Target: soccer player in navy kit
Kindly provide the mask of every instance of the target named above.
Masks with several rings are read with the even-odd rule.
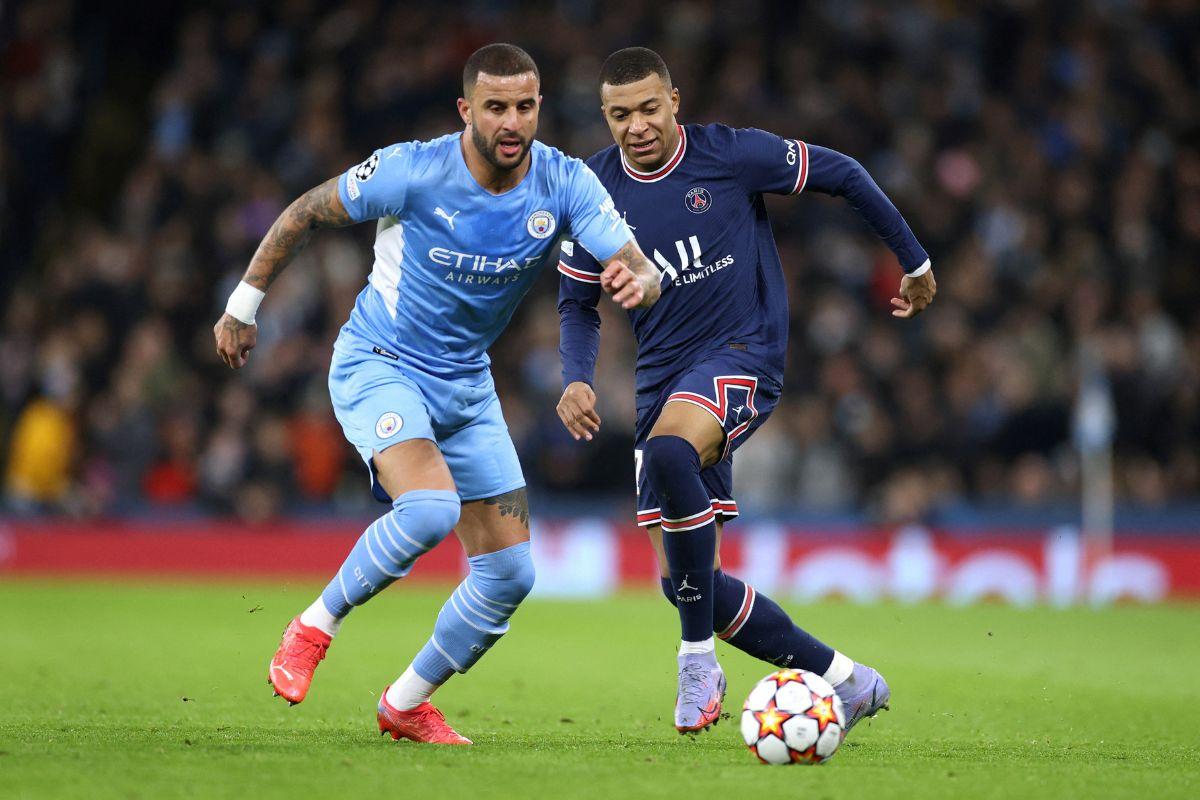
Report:
[[[639,525],[647,527],[659,558],[664,594],[679,610],[682,631],[675,724],[680,733],[702,731],[719,719],[726,681],[715,656],[713,633],[746,652],[778,666],[802,668],[825,676],[845,703],[848,726],[886,707],[891,694],[881,674],[846,657],[796,626],[777,604],[722,570],[717,557],[720,525],[738,514],[732,495],[732,453],[769,416],[781,394],[788,327],[786,285],[761,194],[797,194],[806,189],[845,198],[895,254],[905,272],[892,315],[909,319],[930,304],[936,289],[929,258],[897,210],[856,160],[835,151],[758,130],[676,123],[680,97],[660,56],[644,48],[628,48],[610,55],[600,72],[602,110],[616,143],[587,160],[648,253],[664,272],[662,296],[654,307],[629,312],[639,349],[636,368],[637,412],[635,455]],[[602,266],[573,241],[562,246],[560,304],[564,391],[557,412],[576,439],[590,439],[600,424],[592,388],[600,321],[595,307],[606,282]]]

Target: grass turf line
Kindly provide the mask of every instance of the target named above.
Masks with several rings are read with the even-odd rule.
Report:
[[[679,737],[671,727],[677,625],[672,607],[650,592],[590,603],[530,601],[515,616],[510,634],[467,676],[456,676],[435,698],[451,722],[478,744],[471,749],[419,746],[378,737],[373,713],[380,689],[400,672],[428,635],[445,590],[397,586],[353,614],[322,665],[308,701],[292,709],[270,695],[265,669],[285,623],[319,591],[317,584],[132,585],[9,580],[0,591],[0,797],[321,797],[373,792],[425,797],[615,797],[760,796],[853,797],[1188,797],[1200,787],[1200,709],[1191,673],[1200,656],[1200,611],[1194,606],[1062,611],[997,607],[787,605],[798,621],[841,650],[882,670],[893,688],[893,710],[854,729],[833,761],[823,767],[760,767],[741,744],[736,715],[749,688],[772,669],[720,644],[730,687],[726,708],[734,715],[702,737]]]

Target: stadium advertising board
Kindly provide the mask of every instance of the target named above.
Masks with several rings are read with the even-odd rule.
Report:
[[[1161,601],[1200,596],[1200,542],[1193,538],[1119,533],[1111,552],[1091,554],[1073,528],[1063,527],[1040,531],[1000,529],[969,534],[920,528],[827,530],[758,523],[730,530],[722,547],[723,563],[760,589],[800,601],[839,596],[856,602],[941,600],[962,604],[995,600],[1020,605]],[[81,524],[16,523],[0,526],[0,573],[42,575],[192,576],[198,578],[293,576],[297,578],[325,578],[358,534],[357,523],[340,521],[327,524],[306,521],[254,526],[200,522],[164,526],[141,523]],[[545,597],[595,598],[623,588],[657,587],[657,574],[650,546],[638,530],[602,519],[544,522],[534,526],[534,557],[538,567],[537,595]],[[456,581],[464,569],[460,550],[451,543],[437,547],[419,562],[409,580]],[[285,563],[277,554],[290,553]]]

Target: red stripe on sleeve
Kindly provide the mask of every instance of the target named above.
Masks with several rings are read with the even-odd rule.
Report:
[[[802,140],[795,140],[799,149],[798,168],[798,172],[795,186],[791,193],[796,194],[800,193],[804,188],[806,184],[808,175],[808,165],[809,159],[807,146]]]
[[[558,261],[558,271],[563,274],[582,282],[588,283],[599,284],[600,280],[599,274],[587,272],[575,269],[567,265],[563,261]]]

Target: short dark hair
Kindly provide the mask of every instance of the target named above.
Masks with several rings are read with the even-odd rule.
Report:
[[[671,78],[665,63],[659,54],[650,49],[642,47],[629,47],[614,52],[605,60],[600,73],[600,84],[621,85],[632,83],[643,79],[652,74],[658,75],[669,88],[671,84]]]
[[[532,72],[540,84],[540,74],[532,57],[523,49],[514,45],[505,43],[493,43],[479,48],[467,59],[463,72],[463,86],[464,96],[469,95],[475,84],[480,73],[497,76],[509,76]]]

